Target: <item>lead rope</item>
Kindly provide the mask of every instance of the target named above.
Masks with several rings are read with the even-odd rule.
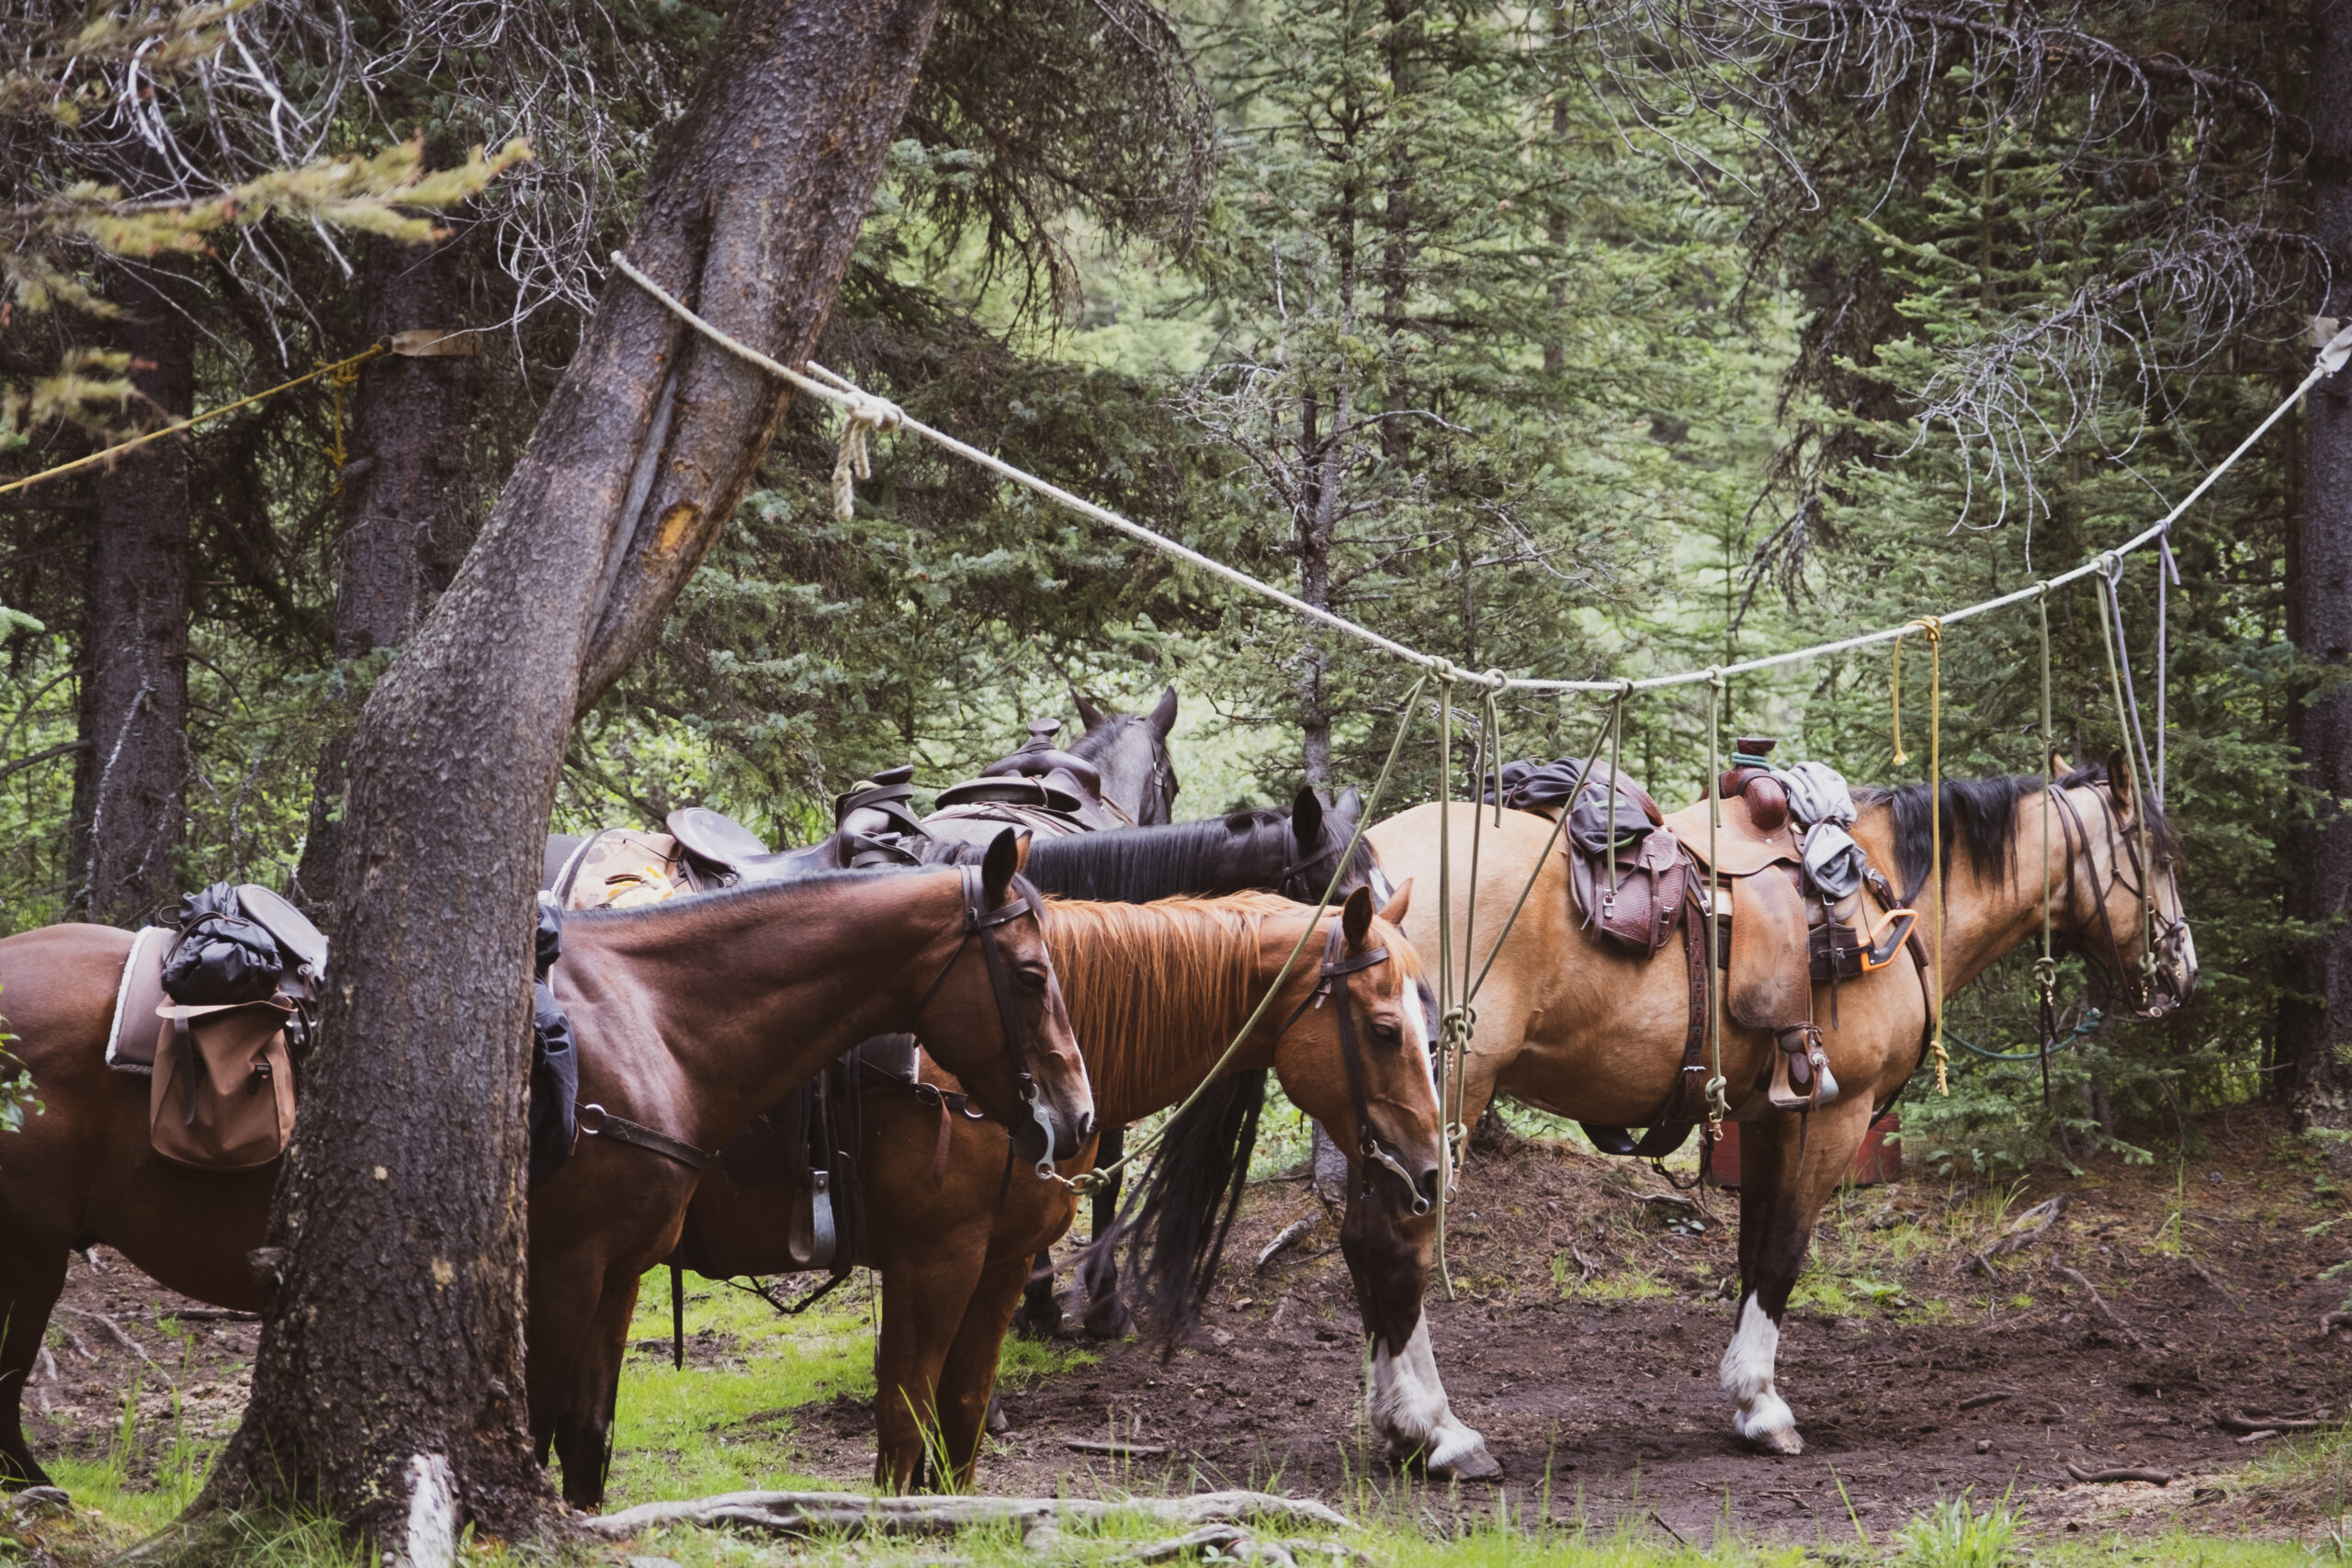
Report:
[[[2042,901],[2041,955],[2033,967],[2039,991],[2039,1021],[2042,1042],[2041,1066],[2045,1113],[2051,1110],[2052,1099],[2049,1061],[2056,1028],[2054,990],[2056,976],[2052,928],[2051,851],[2051,821],[2056,811],[2055,753],[2052,728],[2052,664],[2048,619],[2048,585],[2044,582],[2038,599],[2041,659],[2041,733],[2045,787],[2042,813]],[[2072,865],[2070,858],[2067,873],[2071,880]]]
[[[1933,959],[1935,1013],[1932,1044],[1939,1095],[1949,1097],[1949,1055],[1944,1042],[1946,886],[1940,807],[1940,619],[1923,615],[1911,624],[1920,626],[1930,649],[1930,750],[1929,768],[1934,933]]]
[[[1717,774],[1720,770],[1720,718],[1728,682],[1718,668],[1708,671],[1708,764],[1702,788],[1709,804],[1709,831],[1706,971],[1709,992],[1708,1032],[1710,1037],[1713,1074],[1705,1085],[1708,1153],[1720,1138],[1723,1122],[1728,1114],[1727,1080],[1723,1071],[1724,985],[1716,978],[1720,954],[1721,878],[1718,871],[1721,809]],[[1702,1155],[1702,1179],[1707,1158]]]
[[[2121,558],[2110,552],[2101,561],[2109,568],[2096,574],[2105,600],[2099,615],[2111,686],[2123,743],[2120,750],[2127,784],[2136,805],[2134,832],[2141,844],[2139,886],[2143,932],[2143,950],[2140,965],[2144,997],[2153,996],[2158,964],[2154,929],[2152,856],[2147,838],[2148,812],[2133,758],[2132,709],[2127,707],[2113,626],[2120,625],[2120,605],[2115,595],[2115,581],[2121,570]]]
[[[1466,1051],[1471,1031],[1465,1007],[1456,1006],[1453,992],[1451,866],[1451,758],[1453,671],[1450,665],[1433,673],[1439,686],[1439,955],[1438,961],[1440,1022],[1438,1077],[1442,1165],[1436,1206],[1435,1263],[1448,1300],[1455,1299],[1445,1246],[1449,1201],[1455,1174],[1453,1087],[1457,1078],[1456,1063]]]

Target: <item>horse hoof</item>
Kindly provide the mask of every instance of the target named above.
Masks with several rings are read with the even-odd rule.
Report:
[[[1752,1450],[1766,1455],[1791,1457],[1802,1454],[1804,1448],[1803,1438],[1792,1426],[1746,1435],[1744,1440]]]
[[[1490,1481],[1501,1478],[1503,1469],[1482,1444],[1465,1454],[1429,1466],[1429,1473],[1432,1479],[1471,1481]]]

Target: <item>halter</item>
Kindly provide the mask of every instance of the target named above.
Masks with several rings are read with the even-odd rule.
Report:
[[[2188,925],[2185,918],[2165,914],[2154,897],[2152,871],[2143,857],[2139,833],[2120,830],[2109,795],[2094,788],[2110,854],[2110,870],[2103,884],[2095,885],[2093,904],[2113,963],[2086,953],[2096,966],[2111,975],[2134,1013],[2155,1017],[2179,1002],[2158,954],[2176,950]],[[2067,913],[2074,913],[2076,857],[2089,854],[2093,843],[2087,826],[2067,790],[2053,784],[2050,792],[2059,807],[2065,847]],[[2120,884],[2134,894],[2141,905],[2145,947],[2137,970],[2126,961],[2108,908],[2109,895]]]
[[[1360,1046],[1356,1038],[1347,983],[1348,976],[1386,964],[1390,955],[1385,946],[1369,949],[1351,958],[1343,955],[1344,921],[1335,919],[1329,932],[1318,983],[1293,1011],[1275,1036],[1276,1043],[1311,1006],[1318,1006],[1328,993],[1337,1001],[1337,1025],[1344,1074],[1358,1130],[1360,1154],[1363,1163],[1363,1192],[1369,1196],[1373,1166],[1379,1165],[1396,1174],[1411,1195],[1413,1215],[1428,1214],[1433,1205],[1421,1193],[1403,1161],[1380,1139],[1369,1118]]]
[[[1044,1135],[1044,1150],[1035,1168],[1042,1179],[1053,1179],[1056,1131],[1041,1100],[1036,1081],[1028,1066],[1025,1032],[1013,1003],[1008,975],[996,935],[996,928],[1026,917],[1043,921],[1037,892],[1025,878],[1015,876],[1012,886],[1020,899],[991,910],[987,907],[982,867],[965,863],[957,868],[961,877],[963,928],[961,938],[918,1002],[909,1020],[919,1036],[922,1015],[975,934],[978,935],[1007,1048],[1014,1071],[1017,1093]]]

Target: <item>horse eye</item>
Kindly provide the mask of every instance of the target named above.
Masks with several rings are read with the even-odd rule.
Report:
[[[1024,967],[1015,971],[1018,983],[1027,989],[1042,992],[1046,987],[1046,976],[1043,970]]]
[[[1401,1038],[1398,1027],[1393,1022],[1382,1021],[1374,1024],[1373,1032],[1375,1038],[1384,1043],[1390,1044],[1397,1043]]]

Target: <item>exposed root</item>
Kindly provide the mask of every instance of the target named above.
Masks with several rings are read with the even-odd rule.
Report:
[[[2165,1470],[2120,1467],[2086,1471],[2070,1458],[2065,1464],[2066,1472],[2077,1483],[2095,1483],[2127,1482],[2144,1482],[2161,1486],[2167,1485],[2176,1478],[2175,1472]]]
[[[2137,1333],[2113,1306],[2105,1300],[2087,1278],[2078,1271],[2053,1259],[2049,1271],[2055,1277],[2083,1291],[2089,1298],[2095,1308],[2134,1347],[2144,1349],[2144,1343]]]
[[[1059,1526],[1131,1515],[1187,1530],[1255,1520],[1342,1529],[1353,1528],[1344,1517],[1319,1503],[1247,1491],[1227,1491],[1172,1499],[1133,1499],[1113,1502],[1075,1499],[971,1496],[869,1496],[830,1492],[741,1492],[687,1501],[650,1503],[584,1521],[585,1530],[606,1539],[624,1540],[653,1526],[674,1523],[752,1527],[792,1536],[828,1532],[848,1536],[930,1534],[1010,1524],[1020,1529],[1025,1540],[1050,1536]]]

